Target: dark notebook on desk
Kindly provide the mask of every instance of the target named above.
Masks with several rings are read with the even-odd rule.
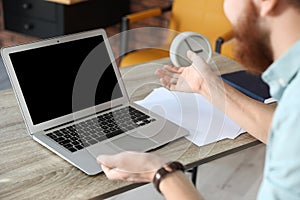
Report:
[[[225,74],[221,75],[222,80],[246,95],[259,101],[266,103],[270,103],[275,101],[275,99],[271,98],[271,96],[269,92],[269,86],[262,80],[261,76],[251,74],[246,71],[242,70],[244,71],[239,71]]]

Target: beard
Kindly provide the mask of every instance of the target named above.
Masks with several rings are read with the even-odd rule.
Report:
[[[257,74],[261,74],[263,72],[272,64],[273,60],[273,54],[270,43],[270,33],[266,30],[260,27],[258,21],[259,23],[259,16],[256,8],[251,0],[242,17],[238,20],[237,24],[234,28],[233,33],[234,31],[234,37],[236,38],[236,42],[234,46],[234,55],[237,60],[251,73]]]

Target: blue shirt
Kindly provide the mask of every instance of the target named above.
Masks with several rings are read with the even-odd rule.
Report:
[[[263,181],[261,185],[258,197],[259,200],[300,200],[300,72],[300,41],[298,41],[279,59],[270,66],[263,74],[263,79],[270,87],[271,96],[278,100],[278,105],[273,116],[267,149]]]

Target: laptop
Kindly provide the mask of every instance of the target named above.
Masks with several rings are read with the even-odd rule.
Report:
[[[1,48],[1,54],[29,134],[33,139],[87,174],[94,175],[103,171],[96,161],[96,156],[103,154],[113,154],[124,151],[135,151],[144,152],[152,150],[188,134],[188,131],[161,117],[150,111],[145,109],[130,101],[112,52],[105,30],[101,29],[87,31],[16,46]]]

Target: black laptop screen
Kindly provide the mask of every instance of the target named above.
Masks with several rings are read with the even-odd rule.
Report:
[[[109,56],[101,35],[92,37],[43,47],[9,54],[23,94],[34,125],[69,114],[87,108],[118,98],[122,97],[122,93]]]

